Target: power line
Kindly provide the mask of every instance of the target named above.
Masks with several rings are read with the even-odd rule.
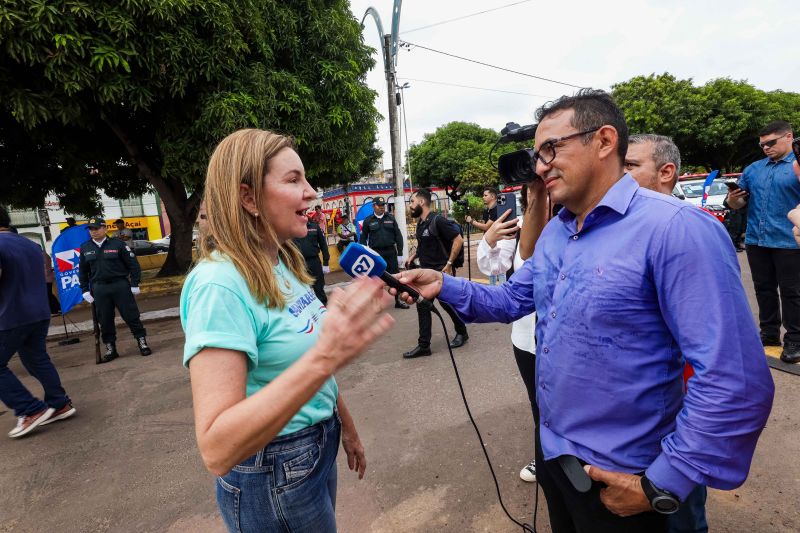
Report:
[[[520,92],[489,88],[465,85],[439,81],[427,80],[404,77],[400,80],[404,80],[418,82],[463,88],[510,94],[530,96],[545,98],[558,98],[553,96],[535,94],[531,93]]]
[[[502,67],[446,52],[434,49],[406,41],[402,40],[399,43],[410,47],[414,47],[458,59],[477,64],[499,70],[515,74],[540,80],[567,86],[580,89],[585,87],[547,78]]]
[[[501,6],[454,18],[415,28],[405,31],[401,31],[400,34],[402,35],[418,31],[453,22],[499,10],[525,3],[531,2],[533,0],[524,0]]]

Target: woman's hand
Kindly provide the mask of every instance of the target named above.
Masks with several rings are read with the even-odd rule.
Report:
[[[358,473],[358,478],[363,479],[366,470],[367,460],[366,462],[364,447],[353,423],[346,423],[342,417],[342,445],[347,457],[347,461],[349,469]]]
[[[337,288],[332,292],[327,305],[327,313],[318,342],[313,349],[313,357],[325,364],[324,370],[331,374],[348,363],[360,354],[379,337],[389,330],[394,323],[394,319],[382,311],[394,301],[384,292],[384,283],[377,279],[364,277],[356,280],[345,289]]]
[[[494,248],[499,240],[509,240],[514,239],[518,230],[518,219],[515,218],[509,221],[505,221],[511,212],[510,208],[501,215],[498,218],[485,232],[483,238],[486,241],[490,248]]]

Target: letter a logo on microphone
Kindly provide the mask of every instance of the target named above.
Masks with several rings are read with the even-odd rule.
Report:
[[[368,276],[375,266],[374,260],[370,256],[363,254],[357,258],[353,265],[353,275],[359,275]]]

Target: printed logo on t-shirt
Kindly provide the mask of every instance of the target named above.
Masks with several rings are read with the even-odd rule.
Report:
[[[306,307],[316,300],[316,296],[313,291],[309,289],[306,293],[301,296],[293,303],[289,306],[289,310],[291,314],[295,317],[299,317],[302,312],[306,309]]]

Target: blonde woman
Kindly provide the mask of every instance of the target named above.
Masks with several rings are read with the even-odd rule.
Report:
[[[289,138],[266,131],[251,129],[234,132],[219,144],[210,159],[205,188],[206,226],[200,238],[200,261],[187,278],[181,296],[181,318],[186,336],[184,363],[190,371],[198,447],[208,470],[217,476],[216,497],[224,522],[230,531],[252,532],[275,531],[335,532],[336,458],[340,437],[350,466],[362,478],[366,468],[365,452],[332,374],[362,352],[394,323],[383,310],[391,301],[377,281],[363,279],[332,293],[327,310],[314,295],[302,256],[291,241],[306,234],[306,214],[317,194],[305,179],[304,167]]]

